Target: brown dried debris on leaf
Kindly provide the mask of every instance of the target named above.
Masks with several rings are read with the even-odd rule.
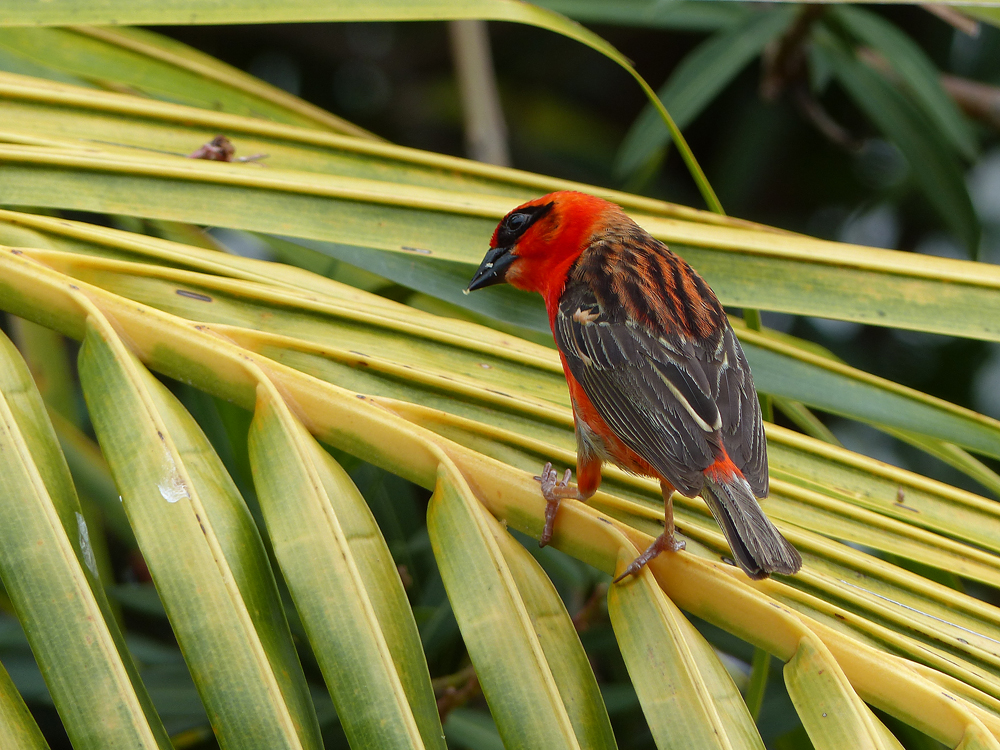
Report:
[[[235,157],[236,149],[232,142],[224,135],[218,135],[188,155],[187,158],[227,162],[247,162],[256,161],[267,158],[268,154],[258,154],[242,157]]]

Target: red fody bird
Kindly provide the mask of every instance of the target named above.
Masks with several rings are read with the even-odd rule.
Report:
[[[665,531],[621,575],[634,574],[663,550],[683,550],[685,543],[675,538],[671,497],[674,491],[690,497],[701,494],[725,534],[737,562],[752,580],[765,578],[772,573],[794,574],[802,564],[798,553],[765,516],[756,499],[769,493],[766,447],[759,403],[745,357],[718,299],[700,276],[682,259],[632,221],[616,204],[578,192],[558,192],[530,201],[510,212],[498,225],[485,258],[468,287],[470,291],[505,282],[543,296],[572,399],[577,443],[577,486],[570,486],[570,469],[562,480],[548,463],[539,478],[547,507],[541,545],[548,544],[561,498],[589,499],[600,487],[602,462],[609,460],[629,472],[659,479],[665,504]]]

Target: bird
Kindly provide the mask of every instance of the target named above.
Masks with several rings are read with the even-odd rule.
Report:
[[[618,205],[584,192],[558,191],[529,201],[509,212],[496,227],[488,251],[465,291],[473,291],[502,283],[542,295],[571,398],[577,446],[576,486],[568,467],[562,479],[548,462],[537,479],[547,506],[540,545],[550,543],[560,503],[565,498],[587,501],[600,488],[602,463],[609,461],[632,474],[659,479],[665,507],[663,532],[615,581],[634,575],[661,552],[683,550],[686,542],[676,537],[672,503],[673,492],[704,499],[730,545],[735,561],[751,579],[760,580],[774,573],[790,575],[801,569],[801,556],[766,517],[758,502],[769,490],[766,444],[759,402],[747,361],[719,299],[689,264],[639,226]]]

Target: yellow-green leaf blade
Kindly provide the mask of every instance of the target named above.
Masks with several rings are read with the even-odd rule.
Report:
[[[501,550],[513,577],[561,695],[562,699],[581,744],[584,748],[617,748],[611,725],[597,681],[573,623],[555,587],[535,558],[500,524],[490,524],[494,538]]]
[[[386,544],[365,502],[347,475],[291,415],[271,390],[261,385],[249,440],[250,457],[262,510],[279,561],[352,747],[359,748],[443,748],[442,732],[430,680],[412,613]]]
[[[98,438],[110,465],[138,541],[221,745],[242,748],[315,748],[321,745],[318,725],[262,543],[246,507],[203,433],[175,398],[127,352],[105,323],[90,317],[80,357],[81,382]]]
[[[840,750],[848,747],[860,750],[892,750],[899,747],[898,741],[890,743],[883,730],[878,728],[878,721],[857,696],[844,675],[825,647],[818,647],[808,636],[801,640],[795,655],[785,666],[784,672],[789,694],[814,746],[819,750]]]
[[[796,400],[818,409],[866,422],[884,425],[955,443],[983,454],[1000,458],[1000,423],[996,420],[846,365],[754,331],[740,329],[739,336],[756,381],[760,390]]]
[[[827,445],[777,426],[768,426],[769,459],[773,476],[805,488],[816,490],[891,518],[980,546],[1000,553],[1000,509],[995,502],[974,494],[843,449],[837,446]]]
[[[0,663],[0,746],[30,750],[48,750],[49,746],[20,695],[17,691],[6,669]]]
[[[720,748],[725,750],[762,749],[763,744],[744,701],[732,680],[707,643],[656,584],[650,571],[644,570],[636,577],[611,586],[608,593],[609,614],[632,680],[658,747]],[[623,549],[619,562],[621,570],[633,559],[635,553]]]
[[[0,145],[0,187],[7,202],[150,217],[316,239],[401,254],[417,263],[437,259],[476,264],[497,220],[515,204],[510,198],[388,183],[375,180],[173,158]],[[790,312],[1000,341],[1000,271],[990,265],[845,245],[775,232],[716,226],[638,215],[638,221],[685,258],[704,275],[725,304]]]
[[[39,395],[20,356],[7,337],[0,335],[0,456],[3,460],[0,478],[0,573],[70,739],[80,748],[101,748],[118,745],[139,748],[169,748],[169,740],[144,688],[113,617],[97,573],[87,527],[64,460]]]
[[[923,450],[965,473],[990,490],[995,497],[1000,497],[1000,476],[988,466],[954,444],[906,431],[881,428],[887,433]]]
[[[336,132],[368,137],[365,131],[266,83],[181,43],[142,29],[74,28],[0,28],[0,50],[35,64],[99,85],[113,83],[114,87],[154,97],[210,109]]]
[[[482,506],[454,468],[443,464],[439,470],[437,487],[428,510],[428,527],[435,556],[453,609],[494,719],[507,748],[577,748],[581,747],[535,632],[505,561],[493,538],[492,526],[498,523]]]

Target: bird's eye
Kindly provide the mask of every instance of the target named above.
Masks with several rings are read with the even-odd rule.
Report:
[[[525,213],[513,213],[507,219],[507,228],[515,233],[522,228],[528,220],[529,218]]]
[[[525,232],[552,209],[553,203],[541,205],[530,205],[522,207],[508,214],[499,224],[496,238],[498,242],[506,246],[511,246],[519,240]]]

